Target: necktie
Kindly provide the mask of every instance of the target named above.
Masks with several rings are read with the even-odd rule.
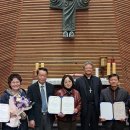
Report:
[[[42,104],[42,110],[43,112],[47,111],[47,104],[45,94],[43,87],[45,86],[41,86],[41,92]]]

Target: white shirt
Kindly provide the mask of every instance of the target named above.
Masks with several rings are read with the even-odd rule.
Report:
[[[43,85],[38,82],[40,91],[41,93],[41,86],[45,86],[43,87],[45,94],[46,102],[47,104],[47,95],[46,88],[46,84],[44,83]]]

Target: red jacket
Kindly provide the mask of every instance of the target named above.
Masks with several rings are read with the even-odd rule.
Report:
[[[79,93],[76,89],[72,89],[71,92],[71,93],[72,94],[68,95],[74,97],[74,106],[77,110],[78,108],[78,113],[72,115],[72,121],[79,120],[80,115],[81,103],[81,98]],[[59,97],[68,96],[67,94],[67,92],[65,88],[60,88],[62,89],[57,90],[55,94],[55,96],[61,96]],[[63,121],[67,121],[67,115],[65,115],[65,116],[61,118],[62,117],[57,116],[57,119]]]

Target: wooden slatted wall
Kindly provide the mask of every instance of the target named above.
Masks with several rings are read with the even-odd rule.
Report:
[[[35,67],[34,64],[37,62],[44,62],[46,67],[49,69],[49,77],[60,77],[64,74],[69,73],[82,73],[82,65],[86,60],[90,60],[94,63],[95,67],[99,67],[99,60],[101,56],[105,56],[109,58],[113,56],[116,60],[117,64],[117,72],[122,75],[120,55],[119,48],[118,39],[116,29],[116,25],[114,7],[113,0],[90,0],[89,10],[84,10],[76,12],[76,35],[74,40],[67,40],[62,38],[62,10],[53,10],[49,8],[49,0],[24,0],[23,5],[19,27],[18,39],[17,39],[15,60],[13,66],[13,72],[17,72],[21,74],[24,80],[23,85],[25,88],[31,83],[33,71]]]
[[[116,21],[118,36],[120,47],[121,60],[122,62],[123,77],[125,88],[126,86],[129,91],[130,91],[130,1],[128,0],[123,1],[119,0],[115,0],[114,3],[115,7]]]
[[[18,23],[22,1],[20,0],[0,0],[0,93],[7,84],[7,78],[10,73],[12,69],[12,65],[13,59],[15,52],[14,53],[15,47],[16,33],[18,25]]]

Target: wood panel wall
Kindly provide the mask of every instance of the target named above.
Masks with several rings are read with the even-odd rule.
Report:
[[[7,10],[11,9],[15,6],[17,9],[16,14],[17,22],[19,14],[20,7],[22,8],[19,25],[15,24],[16,26],[11,27],[15,22],[8,24],[8,28],[4,28],[4,27],[9,21],[12,15],[8,15],[5,24],[3,21],[3,28],[5,32],[10,28],[15,29],[8,33],[2,38],[6,39],[7,35],[13,35],[15,39],[17,35],[16,44],[16,49],[14,45],[15,41],[8,40],[8,42],[3,43],[1,50],[7,50],[3,47],[9,48],[11,47],[6,47],[7,43],[9,42],[8,46],[12,46],[12,48],[7,55],[4,51],[6,59],[1,66],[2,67],[1,71],[7,78],[7,75],[11,69],[11,65],[13,65],[13,72],[16,72],[21,74],[23,78],[23,87],[26,88],[31,82],[33,78],[33,71],[35,68],[35,62],[44,62],[46,67],[49,69],[49,77],[61,77],[67,73],[82,73],[82,65],[86,60],[90,60],[94,63],[95,67],[99,67],[99,61],[100,57],[104,56],[110,58],[115,57],[117,64],[117,72],[121,77],[121,83],[125,83],[125,87],[128,87],[129,77],[128,68],[130,64],[129,59],[130,55],[125,53],[129,52],[128,36],[124,33],[125,37],[121,34],[125,31],[126,32],[130,29],[126,26],[129,26],[128,22],[124,22],[129,16],[130,8],[128,8],[129,4],[127,5],[128,0],[125,1],[123,5],[121,4],[122,0],[91,0],[89,6],[89,10],[81,10],[77,11],[76,16],[76,34],[75,39],[71,40],[66,39],[62,38],[62,10],[53,10],[49,8],[49,0],[23,0],[23,4],[20,5],[20,1],[14,0],[5,2],[13,2],[12,8],[7,3]],[[3,14],[6,15],[12,11],[7,11]],[[2,6],[5,1],[1,1],[0,4]],[[5,78],[3,78],[2,80],[5,86]],[[14,51],[15,49],[15,55],[13,56],[12,50]],[[16,35],[16,28],[18,28],[18,32]],[[3,12],[4,9],[5,8],[0,8]],[[0,14],[0,18],[3,16]],[[12,64],[12,60],[14,60],[13,64]],[[126,6],[127,8],[128,11],[126,11]],[[13,16],[15,14],[13,11]],[[124,19],[122,23],[122,18]],[[11,59],[11,62],[8,60]],[[9,62],[7,65],[7,61]],[[125,13],[125,19],[124,17]],[[121,30],[124,29],[124,31]],[[1,41],[7,41],[3,40]]]
[[[117,30],[118,34],[118,37],[119,41],[118,39],[120,49],[122,69],[123,71],[122,70],[124,84],[126,88],[130,91],[130,1],[128,0],[123,1],[119,0],[114,0],[115,9],[116,19]]]
[[[12,69],[12,67],[15,51],[16,35],[18,24],[20,13],[22,2],[21,0],[0,0],[0,93],[6,86],[7,88],[7,78],[10,73]]]
[[[24,0],[23,5],[21,16],[21,21],[20,21],[18,37],[16,47],[15,60],[13,66],[13,72],[18,72],[23,76],[24,80],[23,85],[25,88],[31,83],[32,79],[32,73],[35,67],[35,62],[44,62],[46,67],[49,69],[49,77],[61,77],[67,73],[82,73],[82,65],[86,60],[90,60],[94,63],[95,67],[99,67],[99,61],[100,57],[105,56],[109,58],[114,57],[117,63],[117,72],[122,76],[121,68],[121,64],[117,34],[116,29],[116,25],[114,9],[113,0],[90,0],[89,10],[81,10],[77,11],[76,16],[76,34],[75,39],[71,40],[65,39],[62,36],[62,10],[54,10],[49,8],[49,0],[36,0],[38,1],[30,0]]]

